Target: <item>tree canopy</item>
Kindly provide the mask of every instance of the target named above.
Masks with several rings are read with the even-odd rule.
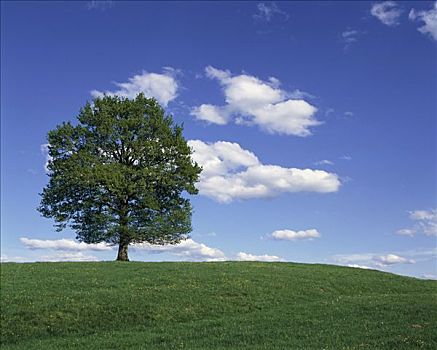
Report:
[[[106,242],[119,245],[117,260],[128,260],[128,244],[146,242],[154,244],[177,243],[191,231],[191,204],[185,193],[196,194],[195,184],[202,169],[191,158],[192,151],[182,134],[183,127],[174,123],[173,118],[165,114],[163,109],[156,101],[141,94],[133,100],[116,96],[105,96],[85,105],[79,112],[77,126],[67,121],[48,133],[49,153],[50,157],[48,168],[49,183],[43,190],[41,204],[38,209],[44,217],[54,218],[58,232],[69,226],[76,232],[78,240],[87,243]]]

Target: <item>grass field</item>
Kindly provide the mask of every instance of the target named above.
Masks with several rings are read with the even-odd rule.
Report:
[[[1,349],[257,349],[437,349],[437,282],[404,277],[386,273],[335,266],[282,263],[240,262],[206,263],[140,263],[99,262],[95,263],[65,263],[1,264]]]

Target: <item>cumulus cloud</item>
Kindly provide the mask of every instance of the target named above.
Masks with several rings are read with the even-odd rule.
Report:
[[[412,264],[416,262],[414,260],[403,257],[393,254],[388,254],[386,255],[377,256],[373,257],[373,259],[376,263],[377,265],[381,266],[385,266],[397,264]]]
[[[354,265],[358,266],[375,267],[385,267],[394,265],[399,264],[414,264],[415,260],[404,257],[393,253],[385,254],[363,253],[365,254],[350,254],[338,255],[334,256],[334,260],[347,266]]]
[[[409,19],[413,21],[419,21],[424,22],[422,26],[417,30],[426,35],[428,35],[435,40],[437,40],[437,1],[433,4],[433,8],[427,11],[417,11],[412,8],[409,14]]]
[[[191,239],[186,239],[175,245],[155,245],[147,243],[143,243],[131,244],[130,246],[133,250],[146,251],[153,254],[162,253],[167,253],[182,257],[188,260],[213,260],[224,259],[225,257],[224,253],[219,249],[209,247],[202,243],[199,243]],[[63,253],[79,251],[104,251],[113,250],[115,247],[103,242],[95,244],[88,244],[69,239],[49,240],[30,239],[24,237],[19,239],[27,248],[34,249],[50,249],[62,251]],[[68,257],[74,257],[72,255]]]
[[[430,236],[437,236],[437,209],[432,209],[430,210],[420,210],[410,211],[409,214],[410,219],[415,223],[412,227],[408,228],[404,228],[397,231],[396,234],[403,235],[414,236],[421,233]]]
[[[312,134],[310,128],[322,124],[313,116],[318,109],[302,99],[305,93],[299,90],[288,92],[279,88],[279,81],[275,78],[264,81],[250,75],[244,74],[233,76],[229,71],[217,69],[209,65],[205,70],[208,78],[218,80],[223,89],[226,103],[223,107],[209,104],[203,104],[192,109],[191,114],[197,119],[221,125],[226,124],[232,120],[237,124],[252,125],[257,125],[264,130],[270,133],[274,133],[306,137]]]
[[[257,4],[257,12],[252,17],[256,20],[262,21],[269,22],[276,17],[280,18],[284,20],[288,20],[289,19],[289,15],[285,12],[281,10],[275,2],[271,2],[267,3],[262,2]]]
[[[218,261],[225,260],[225,254],[219,249],[210,247],[202,243],[199,243],[191,239],[186,239],[177,244],[171,245],[155,245],[147,243],[141,243],[133,244],[132,247],[135,250],[145,251],[149,253],[155,254],[166,253],[172,254],[190,261]]]
[[[77,262],[94,261],[98,261],[100,260],[96,257],[91,255],[86,255],[82,252],[77,252],[73,253],[69,252],[60,252],[60,253],[49,255],[42,256],[37,259],[37,261],[54,262],[58,262],[62,261],[67,262]]]
[[[277,256],[264,254],[265,255],[256,255],[248,253],[243,252],[239,252],[237,255],[236,260],[243,261],[256,261],[273,262],[284,261],[283,259]]]
[[[131,99],[136,97],[140,93],[144,93],[145,96],[150,98],[153,97],[164,106],[177,97],[178,83],[175,77],[176,73],[175,69],[166,66],[162,74],[156,73],[142,72],[144,73],[129,78],[127,82],[119,83],[114,83],[119,89],[112,91],[106,91],[92,90],[90,94],[94,97],[100,97],[105,94],[110,96],[115,95],[126,97]]]
[[[321,236],[319,232],[315,229],[311,229],[307,230],[296,231],[290,230],[277,230],[271,233],[268,237],[275,240],[286,240],[290,241],[301,240],[311,240],[315,238],[319,238]]]
[[[203,120],[211,123],[220,125],[224,125],[228,123],[230,118],[230,115],[226,109],[222,107],[209,104],[203,104],[200,106],[194,107],[191,113],[193,115],[199,120]]]
[[[82,242],[76,242],[78,241],[68,239],[50,240],[30,239],[23,236],[20,240],[27,248],[34,249],[50,249],[68,251],[84,251],[88,250],[99,251],[111,250],[113,248],[111,246],[105,243],[89,244]]]
[[[364,269],[372,269],[371,267],[363,265],[353,264],[349,264],[346,266],[350,267]]]
[[[336,174],[320,170],[289,168],[273,165],[265,165],[261,163],[255,154],[242,148],[238,143],[220,141],[213,143],[208,143],[198,140],[191,140],[187,142],[193,149],[193,160],[203,167],[199,183],[197,185],[200,194],[207,196],[221,203],[228,203],[238,199],[263,198],[278,196],[282,193],[288,193],[305,191],[322,193],[337,192],[340,186],[340,180]]]
[[[143,252],[150,254],[161,254],[166,253],[177,257],[181,260],[188,261],[223,261],[227,260],[250,261],[285,261],[281,258],[274,255],[257,255],[241,252],[231,257],[227,257],[225,253],[220,249],[208,246],[189,238],[177,244],[157,245],[144,242],[130,245],[130,249],[138,253]],[[20,238],[21,242],[29,249],[45,249],[59,251],[50,255],[45,255],[32,259],[32,261],[99,261],[98,257],[86,254],[86,251],[104,251],[117,249],[115,247],[105,243],[91,244],[80,243],[73,240],[66,239],[54,240],[40,240],[36,239]],[[1,262],[20,262],[31,261],[27,258],[21,257],[10,257],[3,254],[1,258]]]
[[[402,9],[398,7],[397,3],[393,1],[384,1],[386,2],[374,3],[371,8],[371,14],[378,19],[384,24],[388,26],[397,26],[399,23],[399,19],[403,11]]]

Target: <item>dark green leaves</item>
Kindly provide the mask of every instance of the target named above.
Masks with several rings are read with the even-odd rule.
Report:
[[[68,223],[77,233],[77,238],[85,242],[94,243],[102,241],[118,244],[122,238],[130,242],[175,243],[191,231],[191,206],[188,199],[182,197],[184,192],[196,194],[195,184],[201,171],[200,167],[191,160],[191,150],[182,134],[182,127],[174,124],[172,117],[164,115],[164,111],[154,99],[149,99],[140,94],[136,99],[131,100],[115,96],[105,96],[85,105],[81,110],[78,117],[78,124],[64,123],[48,133],[50,162],[48,167],[50,180],[43,192],[39,210],[44,216],[53,218],[58,228],[63,229]]]

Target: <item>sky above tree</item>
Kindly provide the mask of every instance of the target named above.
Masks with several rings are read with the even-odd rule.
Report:
[[[36,210],[40,200],[39,194],[46,183],[47,132],[64,121],[74,121],[84,103],[104,94],[115,94],[131,98],[142,92],[149,97],[155,97],[176,122],[184,124],[184,133],[194,151],[193,157],[204,169],[198,184],[199,195],[192,198],[194,210],[192,237],[178,245],[158,247],[143,243],[132,247],[131,259],[149,261],[173,260],[208,261],[237,260],[286,261],[336,264],[375,269],[419,277],[436,278],[437,230],[436,177],[437,3],[429,1],[393,2],[137,2],[92,1],[88,2],[1,2],[1,9],[1,197],[2,261],[60,261],[113,260],[116,249],[103,243],[92,245],[77,242],[73,231],[56,232],[50,220],[42,218]]]

